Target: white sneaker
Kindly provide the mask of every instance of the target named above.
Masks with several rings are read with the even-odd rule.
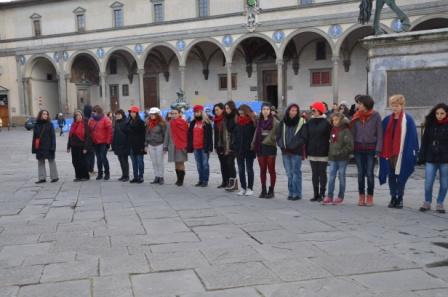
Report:
[[[242,196],[246,195],[246,190],[242,189],[237,193],[238,196]]]
[[[245,196],[252,196],[254,194],[253,190],[249,189],[247,189],[245,193]]]

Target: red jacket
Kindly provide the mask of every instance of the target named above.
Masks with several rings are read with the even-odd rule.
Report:
[[[94,118],[89,119],[88,125],[90,129],[91,133],[92,140],[94,144],[111,144],[112,142],[112,123],[110,119],[106,116],[103,116],[100,120],[96,121]]]

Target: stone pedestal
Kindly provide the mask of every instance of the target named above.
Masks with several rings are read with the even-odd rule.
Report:
[[[388,97],[394,94],[402,94],[407,98],[406,110],[414,116],[417,124],[422,123],[430,108],[440,102],[447,102],[448,97],[448,45],[448,29],[431,30],[366,37],[363,41],[363,46],[368,49],[369,67],[368,85],[370,94],[376,102],[375,108],[384,115],[389,113],[387,101]]]

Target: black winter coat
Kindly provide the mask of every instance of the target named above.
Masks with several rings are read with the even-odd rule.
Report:
[[[439,125],[436,123],[430,123],[427,128],[425,128],[420,149],[419,156],[419,163],[448,163],[448,124],[443,125]]]
[[[85,131],[84,142],[75,135],[69,135],[67,145],[67,149],[69,149],[73,147],[81,147],[87,151],[91,151],[93,146],[93,142],[91,136],[90,129],[87,123],[87,121],[83,120],[84,122],[84,129]]]
[[[113,135],[112,145],[112,149],[117,156],[128,156],[130,153],[130,145],[128,137],[128,133],[129,133],[127,124],[126,119],[121,119],[123,120],[116,120],[115,123]]]
[[[256,129],[255,124],[251,124],[243,125],[236,124],[233,133],[233,150],[237,156],[242,157],[251,157],[255,158],[256,155],[254,150],[252,148],[252,142]]]
[[[283,120],[279,125],[277,132],[276,139],[278,145],[282,151],[283,154],[290,154],[299,155],[303,156],[305,152],[305,149],[308,137],[308,132],[307,125],[305,122],[299,130],[298,129],[299,124],[294,125],[289,127]]]
[[[213,129],[211,124],[209,123],[203,122],[204,136],[204,148],[203,148],[205,152],[209,153],[213,151]],[[194,120],[190,122],[188,133],[188,139],[187,152],[191,153],[194,151],[193,146],[193,130],[196,123],[196,120]]]
[[[329,152],[329,145],[331,130],[331,126],[326,118],[313,118],[307,122],[307,126],[308,130],[307,153],[308,156],[323,157],[327,157]]]
[[[35,125],[33,130],[32,149],[32,153],[36,155],[36,160],[52,159],[51,160],[55,159],[56,141],[55,131],[53,125],[50,121],[38,121]],[[39,149],[35,148],[36,139],[40,137],[40,142]]]
[[[146,130],[144,121],[138,117],[134,120],[130,119],[128,123],[128,136],[130,147],[133,153],[137,155],[144,155],[145,153]]]

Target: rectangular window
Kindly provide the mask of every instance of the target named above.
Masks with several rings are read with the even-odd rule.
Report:
[[[36,36],[37,37],[42,35],[41,28],[41,24],[40,20],[33,20],[34,36]]]
[[[128,84],[124,84],[123,86],[122,84],[122,96],[129,96],[129,86]]]
[[[326,42],[324,41],[320,41],[316,43],[316,60],[326,60]]]
[[[313,3],[313,0],[299,0],[299,5],[308,5]]]
[[[227,75],[225,74],[220,74],[219,77],[219,90],[227,90]],[[237,74],[232,74],[232,90],[236,90],[237,88]]]
[[[209,15],[209,0],[198,0],[198,11],[199,17],[205,17]]]
[[[123,10],[121,9],[115,9],[114,11],[113,9],[114,22],[114,26],[115,28],[122,27],[123,25]]]
[[[163,22],[164,20],[164,8],[163,3],[155,3],[153,7],[154,9],[154,22]]]
[[[86,23],[85,19],[85,15],[81,14],[80,15],[76,15],[76,19],[77,29],[78,32],[83,32],[85,31]]]
[[[331,70],[327,69],[323,70],[311,70],[311,81],[310,83],[312,87],[325,86],[331,86]]]
[[[110,59],[109,64],[110,75],[111,74],[117,74],[117,61],[114,57],[113,59]]]

